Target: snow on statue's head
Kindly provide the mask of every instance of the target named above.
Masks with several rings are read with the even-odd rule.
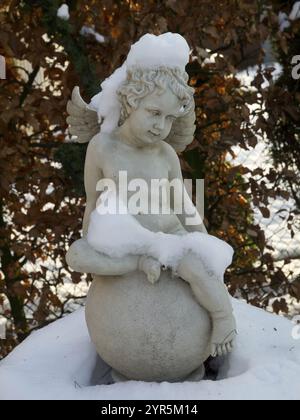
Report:
[[[182,35],[171,33],[166,33],[158,36],[147,34],[142,37],[131,48],[125,63],[119,68],[107,79],[102,84],[102,92],[92,99],[91,106],[98,111],[99,118],[102,122],[101,132],[111,132],[118,126],[122,125],[132,111],[138,108],[141,100],[153,92],[161,94],[168,89],[179,99],[182,104],[181,112],[173,123],[170,133],[165,140],[171,144],[176,151],[183,151],[187,145],[191,143],[195,127],[194,102],[193,96],[194,90],[188,84],[188,75],[185,71],[185,67],[189,60],[189,47]]]

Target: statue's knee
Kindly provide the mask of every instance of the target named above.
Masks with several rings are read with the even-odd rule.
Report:
[[[197,256],[193,254],[188,254],[182,258],[178,266],[177,272],[183,279],[187,281],[192,282],[197,280],[197,276],[199,276],[199,267],[197,263]]]

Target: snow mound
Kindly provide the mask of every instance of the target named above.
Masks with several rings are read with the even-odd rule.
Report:
[[[126,61],[127,61],[127,68],[134,66],[145,68],[149,68],[161,66],[176,67],[180,67],[183,72],[189,60],[190,49],[185,39],[180,34],[168,32],[157,36],[152,34],[146,34],[139,39],[136,43],[132,45]]]
[[[175,400],[179,399],[204,400],[300,400],[300,341],[292,338],[293,324],[284,318],[270,314],[234,299],[235,316],[239,322],[239,335],[236,349],[223,364],[218,381],[205,380],[198,383],[187,382],[183,383],[148,383],[132,381],[108,385],[104,385],[110,372],[108,366],[98,358],[97,372],[95,373],[97,358],[95,350],[89,338],[82,309],[34,333],[21,344],[5,359],[0,364],[0,399],[72,399],[95,400],[128,399],[166,399]],[[96,376],[102,378],[101,385],[94,385]]]

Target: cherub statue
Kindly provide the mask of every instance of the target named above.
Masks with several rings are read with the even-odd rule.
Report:
[[[142,179],[149,185],[153,179],[179,180],[183,183],[179,159],[176,152],[182,152],[193,139],[195,120],[193,89],[187,84],[188,78],[185,67],[189,59],[189,48],[185,40],[178,34],[167,33],[159,36],[147,34],[133,45],[123,66],[102,84],[102,91],[88,105],[81,99],[78,88],[74,89],[72,99],[68,104],[70,132],[78,137],[79,142],[89,142],[85,166],[85,185],[87,200],[83,223],[83,238],[71,245],[67,255],[68,264],[76,271],[92,273],[95,277],[87,298],[86,315],[89,331],[101,357],[115,369],[115,378],[149,380],[185,380],[199,368],[203,377],[202,363],[209,355],[218,356],[226,355],[232,350],[236,332],[236,326],[229,294],[223,282],[224,271],[231,263],[233,251],[229,245],[208,234],[200,217],[197,225],[188,225],[184,205],[182,214],[175,214],[174,207],[176,198],[171,194],[169,214],[126,214],[126,218],[115,215],[105,215],[99,211],[108,195],[96,190],[99,179],[111,179],[118,185],[120,172],[125,170],[129,180]],[[192,307],[196,318],[189,321],[192,327],[180,323],[172,327],[174,336],[196,326],[198,318],[204,332],[202,338],[179,345],[180,357],[176,361],[176,341],[162,344],[162,335],[168,333],[156,324],[152,333],[140,331],[140,323],[145,322],[146,316],[154,316],[150,309],[139,307],[137,291],[147,303],[151,296],[155,305],[164,294],[163,287],[169,287],[168,295],[175,293],[170,287],[176,289],[176,308],[180,312],[181,300]],[[149,360],[149,367],[146,356],[134,356],[135,348],[141,345]],[[187,359],[195,357],[195,361],[182,362],[185,350]],[[162,300],[161,304],[173,323],[170,313],[165,307],[166,303]],[[201,340],[201,349],[189,349]],[[187,292],[191,303],[185,302]],[[168,369],[169,359],[174,359]],[[160,338],[153,338],[157,333]]]

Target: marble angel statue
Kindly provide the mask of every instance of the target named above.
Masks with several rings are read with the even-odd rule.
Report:
[[[77,142],[89,142],[86,156],[85,171],[86,206],[83,223],[83,237],[71,245],[66,260],[75,271],[93,274],[93,282],[87,298],[86,317],[89,332],[100,356],[113,368],[115,380],[132,379],[150,381],[163,381],[200,380],[203,376],[203,362],[210,356],[226,355],[232,350],[236,334],[236,324],[229,295],[223,280],[225,270],[232,262],[233,250],[228,244],[208,234],[197,211],[185,191],[177,152],[182,152],[193,139],[195,120],[193,90],[189,85],[185,67],[189,59],[189,48],[184,38],[178,34],[168,33],[158,36],[147,34],[132,46],[125,63],[103,82],[101,92],[93,98],[89,105],[83,101],[76,86],[68,105],[70,133],[77,136]],[[198,224],[188,225],[185,207],[178,214],[175,209],[178,199],[172,191],[167,201],[170,211],[150,212],[151,200],[156,200],[161,211],[160,197],[146,197],[149,211],[140,211],[134,214],[120,198],[125,191],[120,191],[120,173],[125,173],[129,183],[142,178],[148,195],[152,179],[170,181],[177,179],[182,184],[183,197],[198,217]],[[110,180],[115,188],[104,190],[98,187],[102,180]],[[129,198],[134,196],[132,189],[128,193]]]

